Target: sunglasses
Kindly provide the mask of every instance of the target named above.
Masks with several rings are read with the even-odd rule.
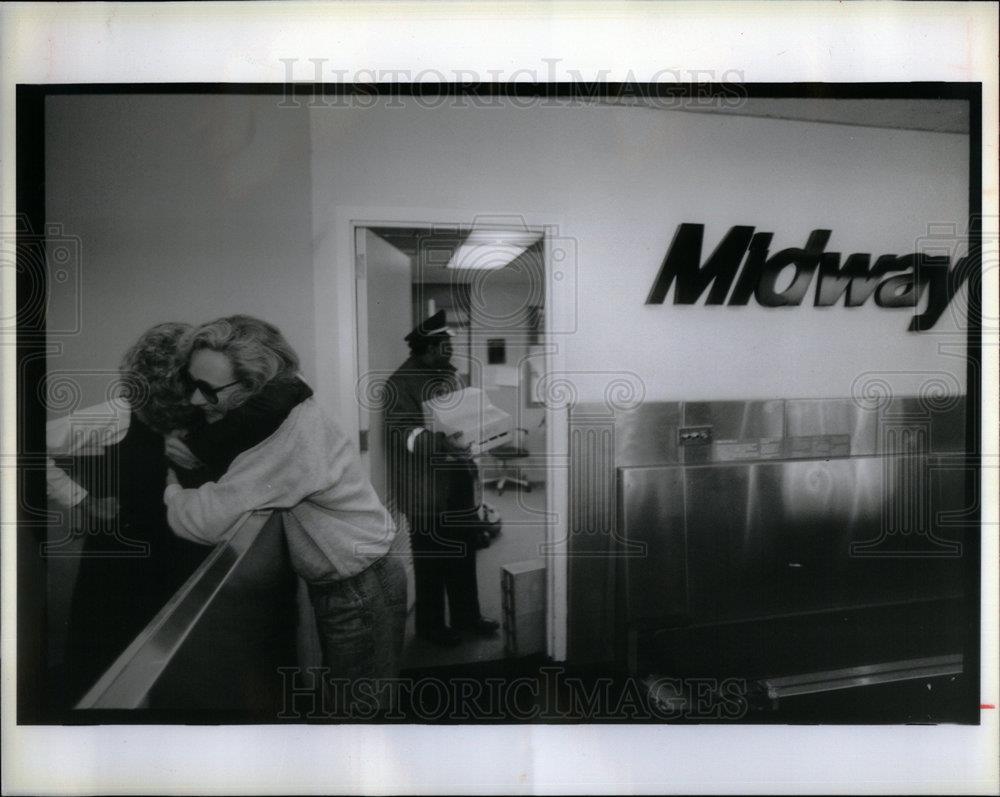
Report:
[[[202,395],[207,403],[214,405],[218,404],[219,400],[219,393],[226,388],[239,384],[240,379],[222,386],[213,386],[203,381],[186,377],[186,381],[193,390],[198,390]]]

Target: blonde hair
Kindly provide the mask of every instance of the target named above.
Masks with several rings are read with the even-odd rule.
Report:
[[[256,394],[267,384],[275,380],[284,381],[294,379],[299,369],[299,359],[280,331],[270,323],[247,315],[233,315],[203,324],[187,335],[182,344],[182,355],[185,365],[189,364],[191,356],[198,350],[205,349],[220,352],[228,358],[236,378],[240,381],[244,400]]]

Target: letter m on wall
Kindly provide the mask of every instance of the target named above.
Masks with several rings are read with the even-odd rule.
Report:
[[[751,226],[735,226],[730,229],[705,263],[701,265],[701,259],[704,225],[685,223],[679,226],[647,298],[646,304],[662,304],[672,284],[676,283],[674,294],[674,304],[695,304],[711,283],[706,304],[723,304],[750,242],[755,228]]]

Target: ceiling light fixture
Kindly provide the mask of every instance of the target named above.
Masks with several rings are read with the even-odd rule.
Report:
[[[510,230],[474,230],[454,252],[447,265],[448,269],[480,270],[497,269],[505,267],[543,237],[541,232],[534,232]]]

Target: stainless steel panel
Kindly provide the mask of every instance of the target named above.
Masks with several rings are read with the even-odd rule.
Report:
[[[859,560],[869,558],[910,560],[910,570],[922,570],[938,578],[949,570],[949,564],[932,561],[936,559],[956,560],[952,563],[956,568],[962,555],[962,535],[969,526],[965,482],[968,475],[968,465],[963,457],[926,457],[895,455],[867,460],[881,475],[881,483],[885,485],[881,506],[882,512],[880,525],[869,530],[867,540],[857,540],[852,548],[852,557]]]
[[[937,453],[960,452],[966,451],[966,420],[967,398],[962,395],[961,400],[933,411],[931,447],[932,452]]]
[[[277,666],[295,664],[293,595],[295,585],[278,513],[257,512],[245,517],[227,541],[217,546],[206,560],[80,701],[78,709],[221,709],[278,713],[282,693]]]
[[[976,496],[966,494],[967,483],[976,472],[976,466],[964,455],[944,455],[928,457],[928,465],[931,502],[930,533],[934,542],[942,541],[947,545],[961,545],[966,533],[979,535],[979,514],[977,508],[980,502]]]
[[[627,535],[648,545],[646,558],[628,561],[629,612],[646,622],[659,611],[665,621],[680,608],[679,592],[666,585],[681,584],[677,556],[686,548],[688,620],[694,623],[708,623],[958,596],[962,591],[962,561],[953,543],[964,502],[962,474],[953,468],[930,469],[927,458],[910,457],[823,459],[623,470],[623,518],[628,518]],[[683,511],[676,505],[683,493]],[[677,483],[683,473],[683,492]]]
[[[863,407],[851,399],[796,399],[785,401],[785,437],[789,442],[797,438],[821,436],[847,436],[850,440],[850,456],[875,454],[878,410]]]
[[[767,612],[790,612],[873,605],[954,596],[962,591],[961,561],[953,547],[950,554],[933,540],[931,520],[941,507],[963,499],[953,489],[935,495],[928,488],[930,481],[927,459],[915,457],[870,457],[845,460],[787,462],[761,465],[759,500],[752,522],[766,534],[765,573],[771,598],[764,602]]]
[[[568,654],[575,662],[607,661],[614,656],[615,605],[615,568],[609,555],[613,548],[616,517],[615,440],[615,422],[606,405],[602,403],[593,405],[576,405],[571,410],[569,422],[569,462],[568,615],[567,620]]]
[[[296,577],[289,560],[280,514],[275,512],[228,577],[219,587],[189,631],[173,660],[150,694],[150,706],[177,709],[236,709],[273,717],[281,708],[284,695],[279,667],[295,666],[297,659],[295,639],[296,608],[295,601]]]
[[[688,588],[691,620],[728,615],[745,607],[746,601],[754,598],[759,580],[760,557],[763,543],[759,535],[748,523],[747,507],[754,488],[751,479],[755,471],[746,464],[685,468],[686,504],[685,511],[688,548]]]
[[[965,461],[955,457],[928,458],[931,451],[960,451],[964,443],[964,401],[929,402],[906,397],[869,411],[849,399],[649,403],[611,416],[606,404],[573,407],[571,419],[571,552],[582,556],[570,562],[570,648],[576,654],[575,638],[603,655],[616,629],[615,609],[645,625],[659,617],[668,626],[686,606],[689,623],[710,623],[957,597],[962,594],[961,540],[971,513],[965,509]],[[620,550],[620,539],[645,543],[645,557],[622,560],[628,583],[592,560]],[[677,447],[677,429],[682,426],[712,426],[712,445]],[[798,452],[799,459],[775,459],[775,451]],[[616,542],[616,524],[627,518]],[[622,467],[619,485],[613,474]],[[683,574],[677,560],[687,560]]]
[[[728,449],[731,444],[759,444],[756,450],[746,452],[747,456],[761,458],[780,456],[779,444],[784,432],[784,400],[729,401],[685,402],[682,409],[682,426],[712,426],[712,446],[687,446],[682,449],[684,464],[693,464],[738,458]]]
[[[775,400],[684,402],[682,416],[684,426],[703,425],[712,425],[714,430],[714,440],[750,440],[765,437],[781,437],[783,433],[784,419],[784,400]]]
[[[648,618],[659,618],[687,614],[686,564],[688,555],[686,543],[684,511],[685,501],[683,468],[678,467],[657,468],[626,468],[621,470],[621,534],[629,544],[642,546],[641,554],[628,556],[624,560],[627,583],[627,611],[633,621],[643,622]]]
[[[838,606],[846,592],[858,593],[858,585],[848,586],[850,546],[855,534],[865,535],[880,525],[882,496],[880,471],[870,466],[875,460],[832,459],[763,463],[753,466],[756,473],[755,488],[749,499],[747,512],[752,536],[761,539],[763,545],[759,586],[756,592],[755,609],[764,615],[789,613]]]
[[[877,453],[937,453],[960,452],[965,450],[966,396],[949,396],[940,398],[926,397],[903,397],[893,398],[879,410],[878,440]]]
[[[611,418],[603,421],[597,420],[571,421],[569,434],[570,482],[569,486],[571,547],[572,552],[592,551],[605,552],[608,547],[607,536],[613,532],[615,516],[615,429]]]
[[[878,454],[900,454],[923,455],[929,454],[931,449],[931,430],[933,415],[922,401],[914,397],[900,397],[893,399],[879,409],[879,418],[876,449]]]
[[[676,464],[680,461],[678,447],[677,430],[680,425],[681,407],[680,402],[648,402],[631,409],[619,412],[615,415],[615,464],[619,467]]]

